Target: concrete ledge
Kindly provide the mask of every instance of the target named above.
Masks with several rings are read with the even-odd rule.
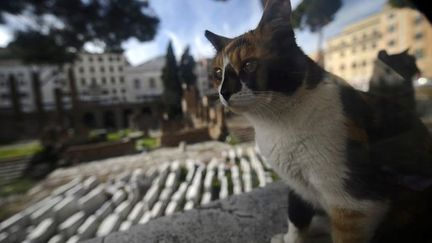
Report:
[[[249,193],[233,196],[221,201],[216,201],[202,207],[182,213],[178,213],[151,221],[144,225],[135,226],[125,232],[114,233],[107,236],[86,241],[86,243],[139,243],[144,242],[148,243],[157,242],[171,243],[172,242],[220,242],[226,243],[231,242],[236,243],[240,242],[257,243],[269,242],[272,236],[286,231],[287,227],[287,208],[288,190],[287,186],[280,182],[276,182],[264,188],[255,190]]]

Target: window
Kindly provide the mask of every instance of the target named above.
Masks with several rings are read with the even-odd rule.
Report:
[[[98,59],[99,62],[103,62],[103,60],[102,56],[99,56]]]
[[[124,81],[124,77],[119,77],[120,84],[121,82],[123,85]]]
[[[124,89],[121,90],[122,93],[126,93],[126,90]]]
[[[352,68],[355,69],[357,68],[357,65],[354,61],[352,64]]]
[[[377,44],[375,43],[373,43],[371,47],[373,50],[377,48]]]
[[[424,50],[422,49],[417,49],[415,52],[415,57],[418,59],[420,59],[424,57]]]
[[[121,61],[121,59],[119,55],[117,58],[117,61]]]
[[[84,78],[81,79],[81,84],[84,85],[86,85],[86,79]]]
[[[110,55],[108,59],[111,63],[113,60],[113,59]]]
[[[141,88],[141,84],[139,79],[135,79],[134,81],[134,85],[135,89],[140,89]]]
[[[393,19],[395,16],[395,14],[394,13],[390,13],[388,16],[389,19]]]
[[[149,81],[149,87],[153,89],[154,88],[156,87],[156,83],[154,78],[150,78]]]
[[[110,72],[114,72],[114,68],[111,66],[110,65],[109,70]]]
[[[344,57],[345,55],[344,51],[341,51],[340,53],[340,57]]]
[[[376,37],[380,37],[380,32],[379,31],[375,29],[374,31],[373,29],[373,36]]]
[[[96,85],[97,81],[96,78],[92,78],[91,81],[92,85]]]
[[[388,28],[388,32],[392,33],[396,31],[396,26],[394,25],[390,25]]]
[[[415,17],[414,23],[417,25],[421,24],[423,21],[423,17],[420,15],[419,15]]]
[[[106,79],[107,78],[103,77],[101,79],[102,84],[106,84]]]
[[[24,92],[20,92],[19,95],[21,98],[28,98],[29,94],[28,96],[28,93]]]
[[[111,77],[111,83],[114,84],[116,83],[116,81],[115,77]]]
[[[80,73],[84,73],[84,68],[83,67],[79,67],[79,71]]]
[[[392,47],[396,45],[396,40],[391,40],[388,42],[388,46],[391,47]]]
[[[89,69],[91,73],[94,73],[95,71],[94,67],[90,67]]]
[[[116,94],[118,92],[116,91],[118,90],[114,89],[112,91],[113,94]]]
[[[415,34],[415,39],[418,40],[423,38],[424,34],[421,32],[419,32]]]
[[[362,66],[365,67],[367,66],[367,62],[365,60],[362,62]]]
[[[9,94],[3,93],[5,94],[1,94],[1,98],[4,100],[9,100],[10,98]]]
[[[353,46],[352,53],[356,53],[357,50],[355,46],[354,48]]]
[[[90,56],[88,59],[90,62],[93,62],[93,57]]]
[[[345,70],[345,65],[343,63],[340,67],[340,70],[343,71]]]
[[[118,71],[121,72],[123,71],[123,69],[120,65],[120,67],[118,67]]]
[[[105,72],[105,68],[104,67],[100,67],[100,70],[103,74]]]

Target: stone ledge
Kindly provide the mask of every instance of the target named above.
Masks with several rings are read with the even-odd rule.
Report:
[[[209,204],[183,213],[179,213],[153,220],[146,224],[135,226],[125,232],[119,232],[111,234],[107,236],[86,241],[86,243],[139,243],[144,242],[148,243],[157,242],[171,243],[172,242],[221,242],[225,243],[232,242],[238,243],[239,242],[258,243],[269,242],[272,236],[286,231],[287,227],[287,203],[288,187],[281,182],[276,182],[264,188],[252,191],[252,192],[230,197],[224,200],[216,201]]]

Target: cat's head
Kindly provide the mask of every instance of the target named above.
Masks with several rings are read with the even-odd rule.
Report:
[[[386,72],[395,72],[401,76],[406,80],[412,80],[416,75],[420,74],[420,71],[416,64],[416,60],[415,56],[409,54],[409,50],[408,49],[400,53],[389,55],[385,50],[381,50],[378,55],[378,59],[385,64],[386,68],[392,69]]]
[[[309,60],[303,53],[296,43],[293,29],[291,25],[291,5],[289,0],[268,0],[259,24],[255,29],[235,38],[222,37],[206,30],[205,35],[215,48],[217,52],[213,62],[213,80],[218,89],[221,102],[232,110],[239,113],[246,112],[260,104],[270,101],[275,95],[292,96],[304,87],[315,85],[305,79],[305,69]]]

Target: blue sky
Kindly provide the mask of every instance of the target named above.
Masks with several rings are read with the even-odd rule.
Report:
[[[135,65],[165,53],[168,42],[172,39],[177,56],[179,56],[187,45],[191,46],[193,55],[197,58],[209,57],[213,55],[214,51],[212,47],[203,36],[204,30],[208,29],[216,33],[230,37],[236,36],[256,27],[262,13],[261,5],[259,0],[229,0],[226,2],[222,2],[211,0],[149,0],[150,4],[161,21],[158,33],[153,41],[144,43],[140,43],[134,39],[132,39],[124,43],[125,53],[130,62]],[[343,6],[336,16],[335,21],[326,27],[324,33],[325,37],[333,36],[339,32],[348,24],[359,20],[371,14],[380,10],[383,6],[386,0],[343,0]],[[297,39],[299,44],[305,52],[309,53],[315,51],[317,44],[316,35],[307,31],[297,32]],[[0,25],[0,46],[4,46],[11,38],[10,32],[4,27]],[[300,0],[292,0],[293,8],[297,5]]]

